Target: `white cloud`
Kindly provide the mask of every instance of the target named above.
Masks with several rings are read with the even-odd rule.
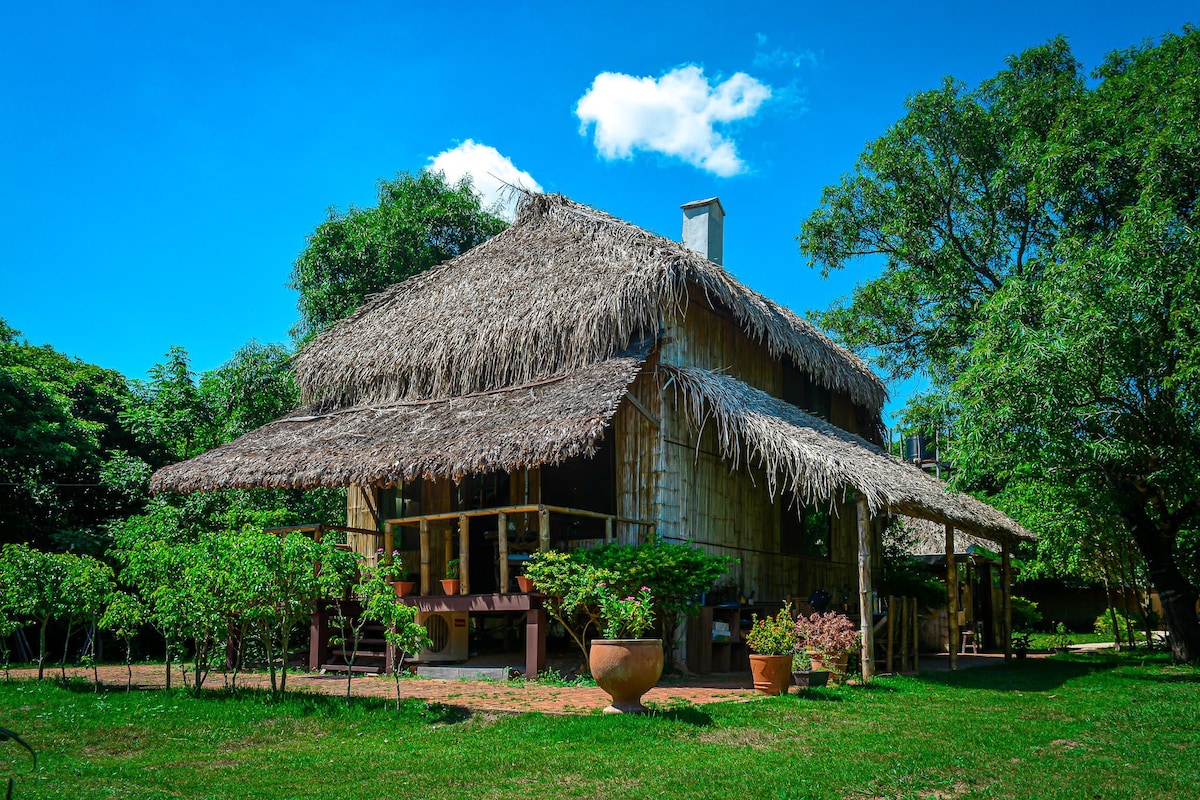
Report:
[[[734,142],[715,129],[716,125],[752,117],[772,93],[772,88],[741,71],[712,87],[699,66],[683,66],[670,71],[658,79],[608,72],[597,75],[588,91],[578,101],[575,112],[581,122],[580,133],[586,136],[590,126],[595,125],[594,145],[605,159],[629,159],[636,150],[653,151],[677,158],[724,178],[745,171],[745,164],[738,156]]]
[[[514,219],[517,197],[507,186],[515,186],[533,192],[542,192],[542,187],[529,173],[519,169],[495,148],[467,139],[455,147],[442,152],[430,160],[429,169],[443,172],[449,181],[456,182],[464,176],[470,176],[474,188],[485,206],[490,207],[510,221]]]
[[[777,46],[772,47],[767,36],[761,33],[756,33],[756,49],[753,61],[754,68],[767,69],[816,67],[820,60],[816,53],[808,49],[793,51]]]

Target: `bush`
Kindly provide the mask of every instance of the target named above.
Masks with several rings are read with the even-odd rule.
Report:
[[[1096,618],[1093,627],[1095,633],[1114,641],[1118,639],[1123,642],[1128,642],[1128,632],[1132,629],[1135,643],[1145,641],[1145,629],[1144,620],[1141,615],[1136,615],[1131,619],[1119,611],[1106,611]],[[1115,634],[1113,628],[1113,617],[1114,613],[1116,618],[1116,626],[1117,630]]]
[[[1023,597],[1013,596],[1011,600],[1012,626],[1014,630],[1023,631],[1031,631],[1036,629],[1043,619],[1042,615],[1037,609],[1037,603]]]

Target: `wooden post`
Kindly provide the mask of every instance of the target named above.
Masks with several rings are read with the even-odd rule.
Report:
[[[431,586],[431,541],[428,520],[422,518],[419,523],[420,539],[420,558],[421,562],[420,571],[420,596],[426,596],[430,594]]]
[[[448,526],[443,533],[443,550],[444,558],[443,571],[442,575],[445,577],[449,567],[449,563],[453,557],[453,530]]]
[[[459,537],[459,565],[460,595],[470,594],[469,577],[469,517],[461,513],[458,519]]]
[[[899,666],[900,672],[904,672],[908,670],[909,652],[909,628],[908,623],[909,603],[909,599],[905,597],[900,599],[900,607],[899,611],[900,621],[899,651],[900,653]]]
[[[386,523],[383,538],[383,558],[376,560],[389,564],[393,562],[394,542],[394,531],[391,523]],[[382,565],[377,563],[377,567]]]
[[[509,547],[507,525],[507,516],[505,512],[498,512],[497,518],[498,524],[499,571],[500,577],[500,593],[508,593],[510,577],[509,572]]]
[[[960,644],[960,639],[958,619],[958,574],[955,558],[954,529],[952,525],[946,524],[945,530],[946,567],[947,571],[949,665],[951,670],[956,670],[958,666],[958,652]]]
[[[606,544],[610,544],[613,542],[614,530],[614,518],[610,516],[605,519],[605,540]]]
[[[860,597],[860,625],[862,633],[862,653],[861,662],[863,682],[869,681],[874,673],[874,649],[872,592],[871,577],[871,535],[869,513],[865,496],[860,493],[857,498],[857,522],[859,545],[858,559],[859,563]]]
[[[544,506],[539,505],[538,509],[539,525],[539,550],[544,552],[549,550],[551,541],[550,534],[550,513]]]
[[[546,659],[546,642],[547,616],[544,608],[533,608],[526,612],[526,643],[525,676],[526,680],[533,680],[545,669]]]
[[[1004,658],[1006,662],[1012,661],[1012,578],[1011,555],[1009,543],[1002,543],[1002,574],[1001,579],[1003,615],[1002,633],[1004,645]]]
[[[913,596],[912,603],[912,668],[913,672],[920,672],[920,619],[917,613],[917,599]]]
[[[895,596],[888,596],[887,601],[886,644],[886,672],[893,673],[894,653],[894,627],[895,619],[898,609]]]

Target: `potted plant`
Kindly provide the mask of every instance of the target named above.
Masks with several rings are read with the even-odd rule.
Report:
[[[812,668],[811,658],[806,649],[798,649],[794,656],[792,665],[794,682],[799,689],[816,688],[826,686],[829,678],[829,672],[824,670],[816,670]]]
[[[1031,634],[1027,633],[1023,633],[1012,637],[1012,646],[1018,659],[1025,659],[1031,646]]]
[[[440,580],[443,590],[446,595],[455,595],[459,594],[460,588],[460,575],[459,571],[460,561],[457,557],[447,562],[446,569],[446,578]]]
[[[524,575],[521,575],[516,578],[520,592],[525,593],[529,593],[534,591],[534,583],[532,579]]]
[[[597,683],[613,700],[604,713],[642,713],[647,710],[641,701],[642,695],[658,683],[663,667],[662,640],[640,638],[653,622],[652,598],[648,587],[643,586],[635,595],[620,598],[604,582],[597,585],[603,638],[591,641],[588,659],[590,670]]]
[[[857,652],[861,646],[861,633],[856,625],[847,617],[839,613],[828,612],[824,614],[815,613],[810,616],[800,616],[795,623],[797,637],[809,655],[814,669],[827,670],[831,673],[831,680],[839,682],[845,679],[847,665],[850,654]]]
[[[400,550],[393,550],[391,558],[385,560],[384,548],[378,548],[376,552],[376,562],[379,572],[383,579],[391,583],[396,596],[402,597],[412,593],[415,587],[415,582],[404,580],[406,576]]]
[[[1055,628],[1054,632],[1049,638],[1049,646],[1057,653],[1068,653],[1073,642],[1068,636],[1068,632],[1063,622],[1057,622]]]
[[[790,604],[786,604],[775,616],[768,616],[760,620],[756,614],[752,618],[752,625],[744,639],[751,652],[750,663],[755,689],[765,694],[776,695],[786,692],[791,677],[793,658],[797,644],[796,627],[791,615]]]

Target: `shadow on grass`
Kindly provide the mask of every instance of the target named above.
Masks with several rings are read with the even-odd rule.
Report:
[[[713,725],[713,720],[710,715],[694,706],[676,706],[661,709],[657,708],[651,710],[649,716],[656,719],[661,719],[679,722],[698,727],[709,727]]]
[[[797,690],[796,697],[800,700],[807,702],[844,702],[845,699],[840,691],[835,688],[805,688]]]
[[[1010,691],[1043,692],[1057,689],[1069,681],[1122,666],[1123,660],[1117,656],[1090,654],[1085,656],[1017,661],[1007,665],[980,667],[957,671],[922,672],[916,679],[921,682],[959,688],[968,688]]]

